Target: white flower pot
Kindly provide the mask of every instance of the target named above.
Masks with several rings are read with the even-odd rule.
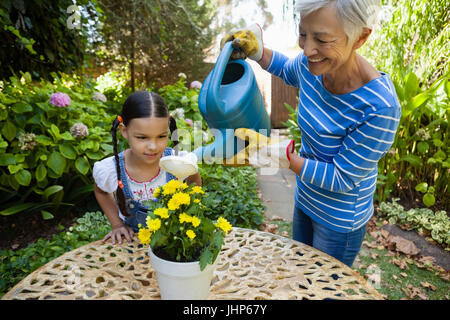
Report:
[[[150,262],[156,273],[161,296],[162,300],[203,300],[207,298],[214,270],[218,259],[212,265],[208,264],[203,271],[201,271],[199,262],[174,262],[162,259],[154,254],[149,245],[149,250]]]

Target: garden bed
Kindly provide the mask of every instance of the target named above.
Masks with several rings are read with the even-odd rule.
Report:
[[[71,210],[61,215],[57,215],[52,219],[44,220],[42,215],[31,212],[27,212],[6,216],[0,216],[0,249],[8,249],[17,250],[25,247],[41,238],[44,239],[51,239],[53,235],[58,233],[74,224],[77,218],[81,217],[88,211],[93,211],[100,210],[93,195],[87,197],[86,205],[75,210]]]

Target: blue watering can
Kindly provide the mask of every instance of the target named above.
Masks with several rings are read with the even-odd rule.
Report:
[[[199,109],[215,138],[212,144],[198,148],[193,151],[199,160],[226,159],[232,158],[246,146],[242,141],[238,142],[234,134],[234,129],[241,128],[248,128],[270,137],[270,120],[263,103],[262,95],[257,85],[255,77],[250,65],[242,59],[229,61],[233,49],[231,41],[226,43],[219,55],[214,68],[206,78],[199,93]]]

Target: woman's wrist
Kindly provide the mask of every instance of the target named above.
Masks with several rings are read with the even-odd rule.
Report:
[[[263,69],[265,70],[269,67],[272,57],[272,50],[265,48],[263,48],[263,55],[260,61],[258,61],[258,62]]]
[[[302,169],[304,161],[304,158],[303,158],[298,155],[294,153],[293,153],[291,154],[290,155],[290,164],[289,169],[291,169],[297,175],[299,175]]]

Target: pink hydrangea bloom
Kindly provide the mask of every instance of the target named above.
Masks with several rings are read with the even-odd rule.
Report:
[[[71,101],[69,96],[66,94],[61,92],[57,92],[50,95],[50,103],[55,106],[60,107],[65,107],[69,106]]]
[[[191,89],[195,88],[197,89],[201,89],[202,85],[202,83],[196,80],[192,82],[191,81],[190,87]]]
[[[187,118],[183,120],[185,121],[185,122],[188,126],[192,127],[193,125],[193,121],[191,119]]]

